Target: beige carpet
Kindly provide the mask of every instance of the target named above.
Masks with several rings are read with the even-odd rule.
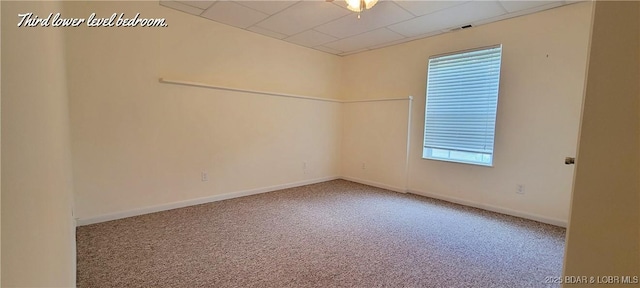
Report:
[[[560,276],[566,229],[413,195],[398,193],[341,180],[328,182],[86,226],[77,228],[77,287],[551,287],[543,282],[546,276]]]

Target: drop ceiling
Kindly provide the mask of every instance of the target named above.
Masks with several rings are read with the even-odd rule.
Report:
[[[573,3],[577,1],[516,1],[512,0],[494,1],[429,1],[383,0],[369,10],[363,11],[359,20],[357,14],[347,9],[344,0],[328,2],[322,0],[288,1],[176,1],[160,0],[160,5],[214,21],[329,53],[342,56],[410,41],[456,30],[468,25],[476,26],[505,19],[533,13]]]

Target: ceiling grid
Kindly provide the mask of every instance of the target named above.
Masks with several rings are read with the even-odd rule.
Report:
[[[574,3],[580,1],[516,1],[512,0],[492,1],[483,0],[469,1],[431,1],[381,0],[371,9],[363,11],[359,20],[355,13],[347,9],[345,1],[337,0],[330,2],[319,0],[287,1],[272,1],[268,0],[254,1],[237,0],[233,1],[183,1],[159,0],[161,5],[193,15],[306,47],[341,56],[398,44],[447,32],[468,25],[475,26],[520,16]]]

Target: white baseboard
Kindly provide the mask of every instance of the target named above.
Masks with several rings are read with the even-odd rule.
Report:
[[[366,180],[358,178],[351,177],[345,176],[340,176],[342,177],[338,177],[341,179],[367,185],[376,187],[401,193],[407,193],[407,190],[403,188],[396,187],[381,183],[373,181]]]
[[[548,217],[536,214],[518,211],[502,207],[495,206],[487,204],[466,200],[455,197],[448,196],[411,189],[409,189],[408,193],[424,196],[463,205],[477,208],[494,212],[531,220],[566,228],[567,226],[567,221],[559,219],[553,218]]]
[[[296,182],[277,185],[222,194],[187,200],[164,204],[140,208],[131,210],[105,214],[93,217],[76,219],[77,226],[82,226],[120,219],[130,217],[169,210],[213,202],[235,198],[263,193],[284,189],[296,187],[339,179],[341,178],[337,176],[329,176],[331,177],[326,177]]]
[[[76,226],[82,226],[152,213],[219,201],[246,196],[269,192],[323,182],[339,179],[350,181],[380,188],[401,193],[410,193],[477,208],[536,221],[562,227],[567,227],[567,221],[535,214],[523,212],[501,207],[476,202],[449,196],[410,189],[409,190],[377,182],[346,176],[332,176],[326,177],[259,188],[239,191],[170,203],[101,215],[87,218],[77,218],[75,222]]]

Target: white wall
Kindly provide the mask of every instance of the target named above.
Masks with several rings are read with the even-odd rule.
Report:
[[[626,2],[610,2],[604,1],[595,3],[588,69],[571,209],[571,216],[567,236],[564,275],[597,277],[608,276],[640,276],[639,215],[640,184],[637,179],[640,174],[640,100],[640,89],[638,81],[640,77],[640,27],[638,13],[640,4],[634,1]],[[614,282],[619,285],[605,285],[609,287],[628,287]]]
[[[76,28],[67,30],[67,55],[70,99],[73,164],[77,217],[83,221],[133,210],[254,189],[320,180],[339,175],[341,104],[214,90],[157,83],[163,77],[256,90],[263,90],[326,98],[337,98],[341,69],[339,57],[302,47],[193,16],[149,2],[123,2],[65,3],[65,11],[69,16],[84,17],[94,12],[102,16],[116,12],[130,14],[141,13],[143,17],[166,18],[169,28]],[[201,182],[202,170],[208,171],[209,181]],[[303,168],[303,162],[307,162],[306,174]]]
[[[69,147],[67,99],[63,35],[61,29],[45,28],[16,28],[17,14],[25,12],[46,13],[62,11],[59,4],[48,2],[2,2],[2,104],[2,161],[1,165],[2,231],[2,287],[67,287],[75,285],[75,228],[72,216],[72,198]]]
[[[194,199],[338,176],[399,190],[405,190],[563,225],[567,222],[573,167],[562,165],[563,157],[575,155],[591,3],[576,4],[540,13],[341,58],[194,17],[150,2],[85,4],[71,2],[65,4],[66,13],[79,17],[92,12],[109,16],[114,11],[166,18],[169,28],[75,28],[67,32],[67,53],[70,84],[72,147],[78,218],[84,219]],[[421,160],[426,64],[430,55],[488,45],[504,44],[503,66],[494,168]],[[405,172],[407,101],[336,104],[159,84],[159,76],[249,89],[273,91],[328,98],[372,99],[414,96],[409,183]],[[201,183],[199,173],[208,170],[210,181]],[[515,194],[517,183],[525,186],[525,195]],[[309,169],[303,174],[302,162],[307,162]]]
[[[347,99],[370,99],[415,96],[413,110],[408,190],[414,192],[565,226],[568,216],[573,167],[563,165],[564,157],[575,155],[582,97],[590,21],[591,3],[579,3],[521,17],[345,57],[343,64],[343,96]],[[493,168],[421,159],[427,61],[430,55],[485,46],[503,44],[502,72],[499,100],[494,164]],[[397,106],[388,106],[386,114],[381,106],[351,106],[345,110],[342,155],[352,155],[343,159],[343,175],[392,186],[402,185],[404,177],[401,172],[405,162],[404,151],[406,146],[402,124],[408,113]],[[368,127],[371,117],[384,117],[387,121],[376,121],[379,125]],[[517,184],[525,185],[525,195],[515,194]],[[373,145],[367,145],[368,140],[385,139]],[[364,172],[360,167],[363,162],[371,163]]]
[[[381,187],[400,192],[406,192],[406,147],[409,100],[400,101],[367,102],[345,103],[343,107],[343,128],[341,161],[342,165],[342,176],[347,179]],[[384,98],[399,98],[391,95]]]

